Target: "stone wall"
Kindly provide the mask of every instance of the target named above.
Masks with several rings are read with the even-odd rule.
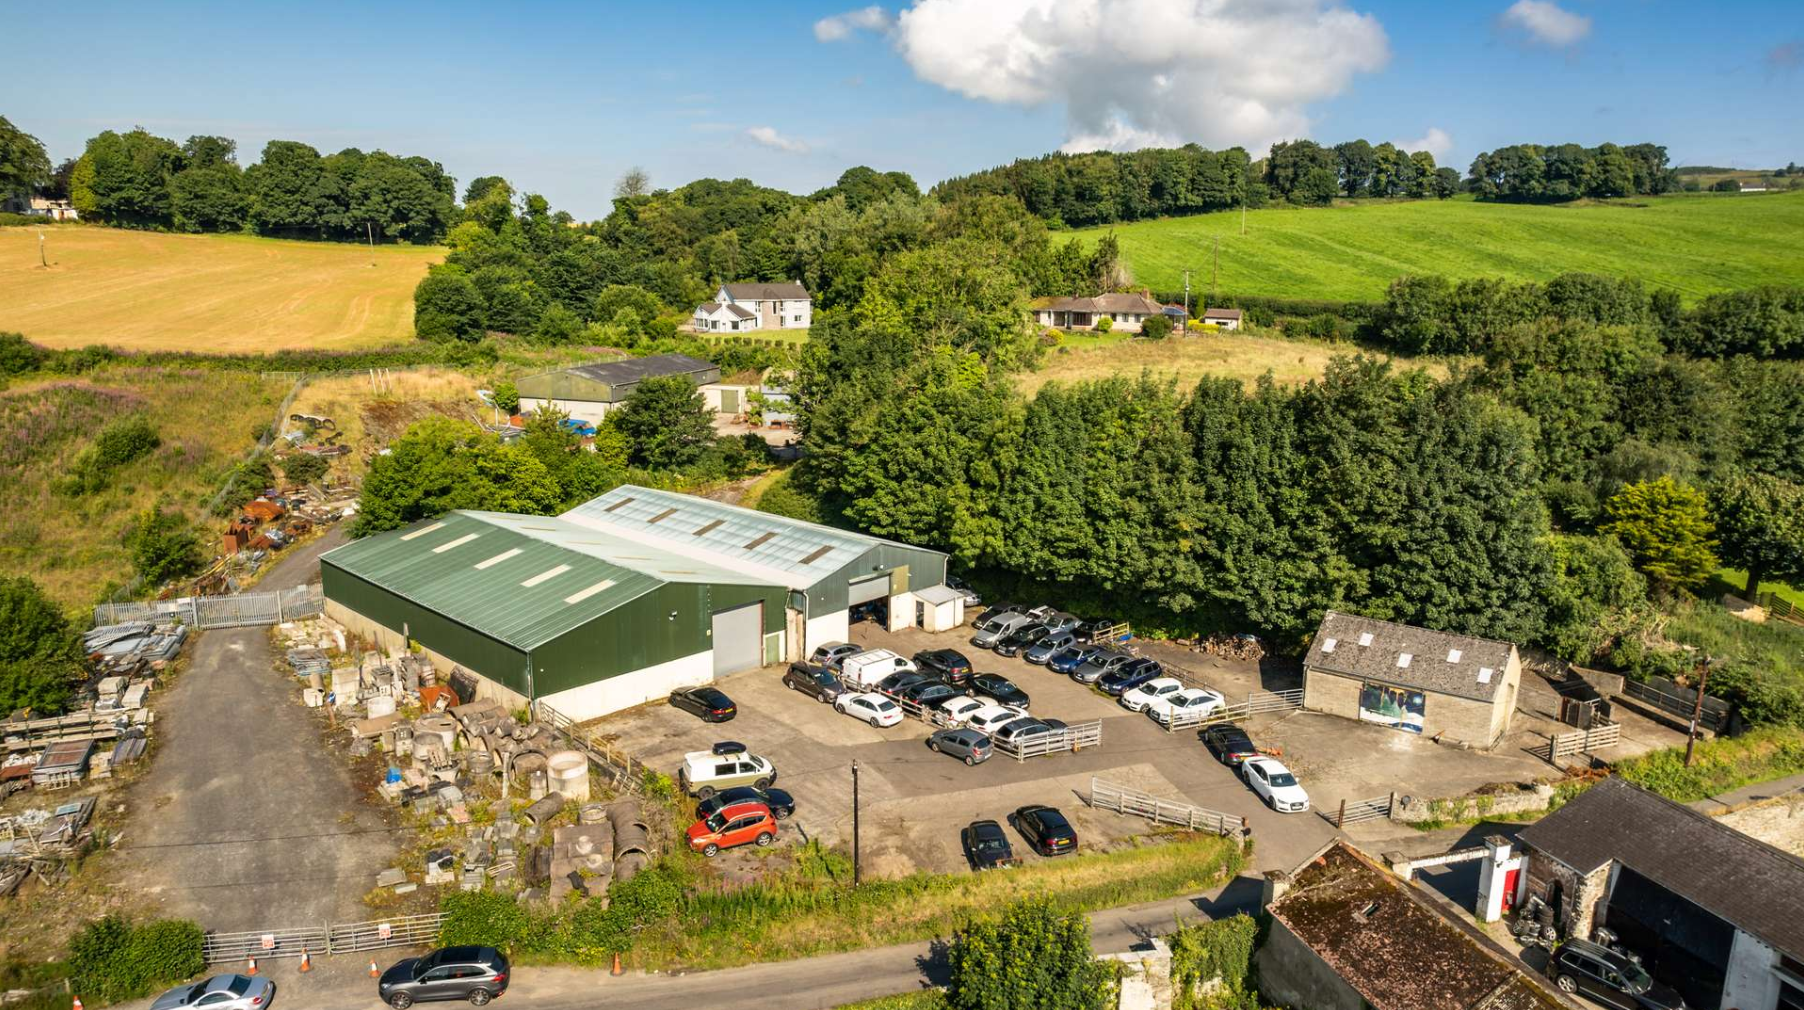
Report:
[[[1507,719],[1499,720],[1492,704],[1448,695],[1427,694],[1424,710],[1424,736],[1429,738],[1441,733],[1444,741],[1481,749],[1491,747],[1497,735],[1496,724],[1501,720],[1507,728]],[[1354,720],[1359,720],[1358,703],[1362,680],[1318,670],[1307,670],[1303,708]],[[1513,701],[1513,688],[1508,699]]]
[[[1527,852],[1528,895],[1538,895],[1543,901],[1551,903],[1554,883],[1560,884],[1560,896],[1556,919],[1563,936],[1589,937],[1599,906],[1605,897],[1612,865],[1608,863],[1588,874],[1582,874],[1531,848]]]
[[[1415,796],[1401,796],[1393,807],[1391,819],[1400,823],[1451,822],[1476,821],[1498,816],[1545,811],[1554,800],[1556,790],[1544,784],[1521,784],[1517,790],[1503,793],[1482,795],[1472,794],[1449,798],[1434,798]]]

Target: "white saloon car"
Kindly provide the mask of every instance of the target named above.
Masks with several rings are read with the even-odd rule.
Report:
[[[835,708],[842,713],[864,721],[877,728],[894,726],[902,722],[904,716],[901,708],[884,694],[866,693],[842,695],[834,701]]]
[[[1162,725],[1171,725],[1176,720],[1191,722],[1220,710],[1224,704],[1224,698],[1218,693],[1207,689],[1188,688],[1164,695],[1152,700],[1146,710],[1149,716]]]
[[[1017,719],[1027,717],[1029,713],[1017,707],[997,704],[984,706],[966,717],[965,726],[986,734],[990,734],[1000,727]]]
[[[1275,811],[1289,813],[1303,812],[1309,809],[1309,798],[1291,771],[1278,761],[1267,757],[1253,757],[1243,761],[1240,770],[1242,777],[1257,795]]]
[[[1175,678],[1167,677],[1159,677],[1125,693],[1119,699],[1121,704],[1131,711],[1138,712],[1145,711],[1150,703],[1159,698],[1182,690],[1184,684]]]
[[[945,700],[941,705],[931,710],[930,718],[934,725],[946,728],[954,728],[963,727],[970,716],[986,707],[985,703],[969,696],[959,695]]]

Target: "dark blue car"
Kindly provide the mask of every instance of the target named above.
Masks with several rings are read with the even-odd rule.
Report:
[[[1084,661],[1102,651],[1100,647],[1092,646],[1074,645],[1063,649],[1053,655],[1047,662],[1047,667],[1054,672],[1068,675],[1075,671]]]
[[[1150,659],[1140,658],[1126,664],[1120,668],[1103,676],[1098,682],[1098,686],[1109,695],[1118,697],[1131,690],[1162,675],[1163,669],[1157,662]]]

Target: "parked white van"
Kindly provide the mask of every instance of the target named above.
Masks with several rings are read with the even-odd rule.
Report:
[[[885,678],[897,672],[917,672],[916,664],[888,649],[874,649],[862,652],[844,659],[841,666],[839,677],[842,683],[862,691],[872,690]]]
[[[978,626],[976,633],[970,641],[973,646],[985,649],[994,649],[998,641],[1009,634],[1038,620],[1027,614],[1012,612],[992,619]]]

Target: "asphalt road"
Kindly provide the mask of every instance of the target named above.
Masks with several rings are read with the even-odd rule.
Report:
[[[163,915],[191,918],[209,929],[227,932],[363,920],[358,899],[385,865],[392,848],[382,816],[359,801],[343,765],[322,745],[313,715],[295,701],[293,679],[277,671],[266,627],[204,631],[193,647],[190,663],[158,705],[153,766],[130,796],[136,807],[119,846],[121,881],[156,900]],[[298,586],[317,576],[317,555],[343,541],[342,530],[335,530],[279,562],[257,586],[258,591]]]

